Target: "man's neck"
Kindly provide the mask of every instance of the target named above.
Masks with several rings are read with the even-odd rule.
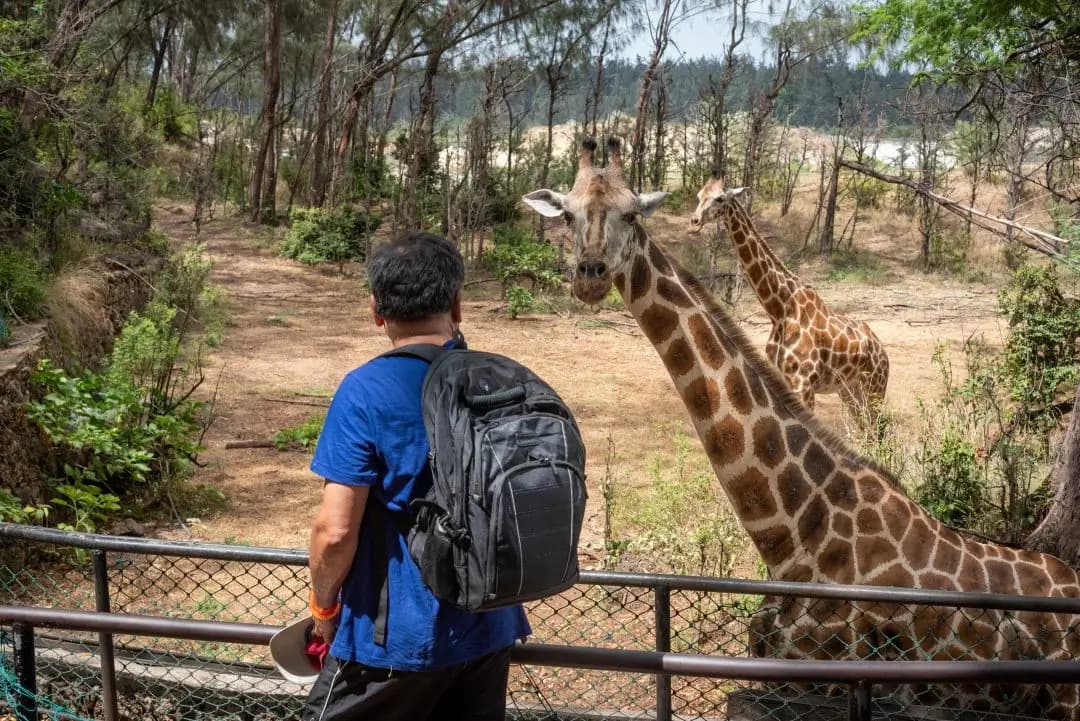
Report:
[[[449,317],[402,322],[388,321],[387,330],[393,347],[415,344],[426,344],[443,345],[452,338],[454,327]]]

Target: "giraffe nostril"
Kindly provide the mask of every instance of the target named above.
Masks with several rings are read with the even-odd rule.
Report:
[[[586,261],[579,263],[577,270],[578,274],[583,277],[602,277],[607,272],[606,264],[602,261],[599,260],[595,261]]]

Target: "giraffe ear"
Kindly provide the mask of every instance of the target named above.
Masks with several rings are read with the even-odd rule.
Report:
[[[735,198],[741,195],[747,191],[748,187],[738,187],[736,188],[730,188],[725,190],[725,196],[729,198]]]
[[[665,192],[654,192],[642,194],[638,198],[638,210],[642,216],[649,217],[658,208],[669,193]]]
[[[564,195],[548,189],[541,189],[522,196],[522,201],[544,217],[557,217],[563,214],[564,201],[565,197]]]

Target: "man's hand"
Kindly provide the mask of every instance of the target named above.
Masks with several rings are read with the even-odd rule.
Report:
[[[313,634],[324,640],[328,644],[332,643],[336,633],[339,616],[335,616],[334,618],[326,621],[321,621],[313,619],[314,625]]]

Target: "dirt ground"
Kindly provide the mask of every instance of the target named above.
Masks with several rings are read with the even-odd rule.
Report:
[[[345,373],[389,347],[384,334],[371,323],[362,278],[339,276],[336,267],[309,267],[275,256],[270,233],[226,217],[203,226],[202,237],[214,262],[212,279],[228,296],[231,322],[221,345],[206,354],[207,396],[216,388],[216,418],[205,438],[204,464],[194,480],[218,486],[229,499],[228,510],[187,524],[197,539],[286,547],[304,547],[320,490],[320,480],[308,471],[309,454],[263,449],[225,450],[227,441],[268,440],[280,429],[295,425],[318,413]],[[531,367],[559,391],[578,416],[590,454],[587,474],[594,488],[604,474],[608,435],[615,446],[617,478],[626,483],[645,483],[648,461],[659,451],[670,451],[673,426],[691,431],[684,409],[656,353],[627,312],[608,310],[595,313],[580,305],[568,305],[569,310],[509,320],[494,293],[499,284],[479,284],[468,289],[463,329],[473,347],[511,355]],[[868,227],[858,246],[882,258],[892,280],[874,285],[850,281],[826,282],[826,269],[816,260],[791,265],[804,282],[814,285],[834,310],[868,322],[886,345],[892,365],[886,403],[901,419],[900,427],[913,433],[918,421],[917,397],[934,397],[941,387],[930,357],[941,342],[957,353],[966,339],[982,333],[989,343],[1000,344],[1005,326],[996,311],[996,287],[969,283],[915,271],[915,241],[885,220]],[[650,232],[677,253],[684,254],[695,240],[683,232],[685,216],[660,215],[649,221]],[[753,341],[763,347],[768,321],[749,290],[735,310]],[[168,205],[157,212],[157,227],[178,242],[193,233],[183,208]],[[582,551],[587,560],[597,558],[601,525],[600,492],[593,492]],[[816,410],[825,422],[840,430],[840,405],[836,396],[821,396]],[[777,253],[790,260],[794,249],[780,246]]]

